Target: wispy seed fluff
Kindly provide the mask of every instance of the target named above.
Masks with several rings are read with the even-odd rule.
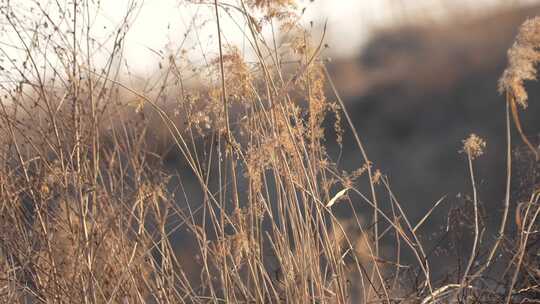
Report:
[[[520,27],[519,32],[513,45],[507,52],[508,60],[508,65],[506,69],[499,80],[498,87],[500,93],[510,93],[515,99],[516,103],[523,108],[527,107],[528,96],[524,86],[524,81],[537,79],[536,65],[540,60],[540,17],[535,17],[524,22]]]
[[[464,152],[472,159],[474,159],[484,154],[484,150],[486,147],[486,142],[481,138],[475,134],[473,133],[466,139],[462,141],[463,143],[463,147],[461,151],[459,152]]]

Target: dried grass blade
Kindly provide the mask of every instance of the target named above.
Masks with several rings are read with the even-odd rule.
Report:
[[[326,207],[329,208],[336,203],[336,201],[344,195],[349,189],[350,188],[346,188],[339,191],[326,205]]]
[[[439,199],[434,205],[419,222],[415,226],[412,231],[413,231],[414,234],[418,228],[424,223],[434,210],[441,202],[443,202],[446,197],[446,195],[445,195]]]

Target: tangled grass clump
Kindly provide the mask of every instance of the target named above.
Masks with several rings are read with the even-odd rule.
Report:
[[[459,257],[454,273],[437,277],[432,261],[433,250],[426,247],[424,225],[444,197],[414,223],[391,189],[388,177],[372,162],[320,54],[325,40],[313,40],[311,32],[300,27],[302,11],[291,1],[240,1],[239,5],[190,1],[182,4],[206,9],[214,19],[206,24],[216,33],[213,50],[201,55],[207,60],[204,66],[191,65],[184,45],[164,57],[162,76],[141,86],[130,85],[129,70],[121,77],[122,47],[138,7],[132,2],[122,22],[110,36],[114,44],[96,44],[88,17],[100,8],[98,3],[74,1],[70,5],[51,0],[48,7],[32,0],[33,10],[20,10],[9,2],[0,4],[0,14],[6,20],[17,46],[25,52],[21,63],[0,46],[1,53],[8,65],[0,72],[10,85],[1,84],[0,117],[0,301],[8,303],[431,303],[458,302],[467,303],[522,302],[538,293],[538,264],[531,252],[538,224],[538,192],[531,192],[529,201],[520,203],[517,214],[518,233],[512,238],[507,231],[511,175],[510,164],[504,210],[497,237],[487,236],[482,216],[482,203],[477,192],[472,160],[481,155],[487,143],[475,135],[464,141],[473,193],[454,213],[470,215],[449,222],[446,233],[454,235],[466,227],[467,258]],[[339,146],[345,145],[344,134],[351,133],[360,159],[359,168],[341,168],[326,149],[332,130]],[[225,43],[223,17],[239,22],[247,45],[254,54],[255,62],[246,60],[245,51]],[[509,271],[496,283],[487,285],[488,275],[503,249]],[[195,23],[185,33],[198,45],[202,25]],[[261,30],[276,26],[281,29],[280,37],[263,35]],[[104,65],[98,64],[92,54],[104,53],[109,57]],[[335,130],[324,129],[328,117],[333,117]],[[26,13],[47,23],[33,23]],[[337,217],[339,207],[350,216]],[[369,208],[370,214],[360,213],[360,206]]]

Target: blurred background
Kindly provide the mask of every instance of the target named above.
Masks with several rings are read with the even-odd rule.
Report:
[[[321,39],[326,23],[324,58],[337,89],[345,101],[373,165],[388,177],[393,191],[413,222],[417,222],[441,197],[446,196],[445,202],[431,217],[440,221],[428,223],[431,230],[444,230],[453,206],[461,203],[472,192],[465,155],[460,153],[462,142],[472,132],[487,140],[487,152],[475,162],[480,201],[491,211],[485,214],[486,221],[495,223],[504,198],[505,168],[505,100],[497,91],[497,81],[507,64],[506,51],[512,45],[519,26],[525,20],[540,14],[540,1],[480,0],[385,0],[371,1],[349,0],[298,0],[298,6],[305,27],[310,28],[315,39]],[[208,64],[207,59],[217,52],[214,22],[211,7],[203,5],[188,5],[172,0],[135,1],[116,0],[99,2],[99,9],[91,19],[95,38],[108,44],[114,43],[110,36],[129,10],[135,10],[124,42],[123,71],[130,82],[150,84],[162,77],[160,70],[168,55],[181,50],[193,66]],[[538,146],[540,129],[540,87],[532,82],[528,87],[531,102],[528,110],[521,113],[524,131],[534,144]],[[363,164],[350,133],[345,133],[343,149],[339,148],[330,132],[327,141],[330,154],[342,168],[358,168]],[[237,45],[248,59],[252,55],[232,11],[223,20],[225,42]],[[538,169],[521,171],[517,162],[517,183],[538,183]],[[1,38],[2,50],[14,57],[25,55],[10,45],[17,39],[12,32]],[[50,1],[18,1],[14,8],[24,13],[37,5],[52,5]],[[523,163],[534,163],[526,150],[517,148],[517,160]],[[523,145],[514,133],[515,146]],[[513,201],[522,199],[517,189]],[[327,125],[330,130],[334,122],[329,118]],[[336,213],[346,213],[336,205]],[[268,37],[276,34],[266,28]],[[178,165],[172,161],[169,165],[173,168]]]
[[[504,118],[505,100],[497,93],[497,81],[506,65],[506,51],[512,44],[519,26],[523,21],[540,13],[540,1],[524,0],[389,0],[369,1],[347,0],[298,0],[297,4],[305,27],[310,28],[316,40],[321,38],[326,23],[324,58],[329,60],[328,67],[340,93],[347,103],[357,129],[366,144],[370,158],[387,175],[398,198],[419,217],[439,198],[447,194],[449,198],[471,191],[464,154],[459,153],[463,139],[475,132],[487,141],[487,154],[478,160],[477,172],[480,183],[480,199],[497,209],[501,204],[504,182]],[[127,73],[135,83],[138,77],[149,84],[148,75],[161,78],[160,68],[167,54],[182,49],[193,65],[204,65],[217,51],[212,7],[202,5],[188,5],[174,0],[140,1],[102,1],[93,21],[97,37],[102,27],[104,35],[122,21],[127,10],[136,9],[124,46],[124,59]],[[235,19],[235,11],[222,19],[224,42],[237,45],[247,58],[253,55],[241,32],[242,26]],[[522,116],[525,132],[538,144],[540,104],[534,100],[536,85],[531,84],[531,106]],[[330,150],[343,168],[355,168],[362,164],[357,151],[339,150],[330,137],[328,141]],[[350,136],[345,136],[345,147],[354,147]],[[269,38],[276,34],[266,29]]]
[[[297,5],[303,16],[304,27],[311,28],[316,41],[321,38],[326,24],[324,58],[339,92],[345,101],[371,160],[388,177],[393,191],[413,222],[419,221],[438,199],[446,197],[444,203],[435,211],[431,222],[426,224],[426,231],[447,232],[451,214],[467,200],[472,191],[465,154],[460,153],[462,141],[474,132],[487,141],[486,153],[475,162],[479,195],[484,207],[483,218],[491,228],[498,222],[503,205],[505,178],[505,99],[497,92],[497,82],[507,63],[506,52],[513,42],[519,26],[525,20],[540,14],[540,1],[462,0],[418,0],[414,1],[394,0],[365,1],[349,0],[299,0]],[[142,6],[129,36],[131,40],[126,48],[126,57],[133,70],[143,75],[157,71],[163,49],[173,50],[183,45],[199,59],[194,64],[205,64],[206,58],[195,55],[216,53],[212,12],[199,7],[192,10],[180,9],[174,1],[147,1]],[[513,204],[525,198],[518,191],[523,185],[539,182],[538,167],[514,132],[516,180]],[[329,153],[343,169],[352,170],[363,165],[350,133],[345,133],[343,149],[337,147],[333,134],[329,131],[327,138]],[[539,142],[540,120],[539,86],[532,82],[528,86],[531,98],[529,109],[521,114],[525,132],[536,146]],[[225,18],[224,40],[239,46],[247,57],[252,56],[231,14],[231,18]],[[119,1],[114,4],[117,8],[103,8],[111,22],[116,18],[112,12],[122,7]],[[194,21],[202,28],[195,37],[188,38],[194,33],[185,31]],[[433,245],[440,240],[440,233],[427,234],[427,243]],[[335,206],[336,213],[346,217],[346,207]],[[334,122],[330,118],[326,123],[331,131]],[[389,201],[388,194],[380,196]]]

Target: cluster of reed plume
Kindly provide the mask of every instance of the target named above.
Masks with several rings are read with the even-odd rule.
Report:
[[[42,23],[28,23],[10,3],[0,4],[0,11],[25,54],[24,62],[13,62],[6,51],[1,54],[10,66],[3,69],[13,86],[2,85],[0,121],[1,138],[0,191],[0,301],[7,303],[300,303],[441,303],[453,298],[461,301],[523,298],[538,291],[538,276],[527,276],[522,267],[532,267],[529,245],[537,225],[539,192],[532,193],[530,201],[520,203],[520,242],[509,265],[516,271],[504,294],[497,288],[480,292],[482,278],[507,238],[506,221],[510,204],[509,191],[497,240],[483,243],[472,161],[481,154],[486,143],[475,135],[464,142],[464,151],[468,157],[474,196],[467,206],[474,206],[474,243],[464,271],[445,278],[433,278],[429,254],[419,237],[426,221],[442,199],[419,221],[413,224],[391,190],[388,179],[372,164],[321,58],[324,41],[311,38],[309,31],[300,27],[301,9],[291,1],[240,1],[241,6],[193,1],[213,13],[217,47],[205,67],[189,67],[208,79],[196,86],[186,85],[189,62],[180,51],[165,58],[163,77],[154,86],[129,86],[119,74],[123,42],[137,6],[129,7],[122,25],[110,36],[115,42],[105,66],[97,69],[91,54],[95,45],[85,18],[92,10],[88,2],[74,0],[70,6],[51,2],[51,6],[64,14],[52,15],[50,7],[36,6]],[[511,92],[509,105],[526,104],[526,93],[521,88],[523,80],[534,78],[538,43],[528,37],[540,31],[536,20],[525,25],[511,54],[510,66],[501,81],[501,89]],[[342,171],[326,150],[325,133],[334,131],[338,146],[344,144],[343,134],[351,134],[361,162],[359,168]],[[225,44],[220,20],[229,16],[242,19],[245,38],[257,61],[249,63],[238,48]],[[282,34],[269,40],[261,31],[276,26]],[[339,207],[351,214],[348,218],[338,218],[333,210]],[[333,118],[335,130],[325,130],[324,122]],[[358,214],[359,206],[369,206],[371,214]],[[172,240],[181,234],[187,249]],[[390,199],[388,206],[382,206],[381,194]],[[67,22],[74,30],[68,33],[61,30]],[[390,253],[381,243],[394,242]],[[513,287],[517,284],[525,291],[516,295]],[[411,257],[408,265],[401,259],[405,253]]]

